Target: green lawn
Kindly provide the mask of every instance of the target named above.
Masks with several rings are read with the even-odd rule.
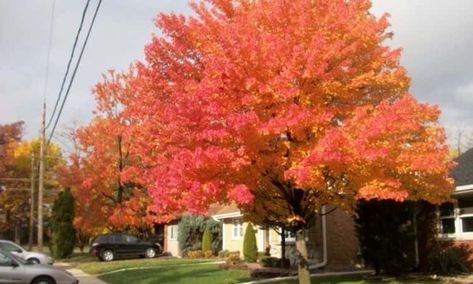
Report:
[[[190,283],[195,284],[207,284],[211,283],[226,284],[237,283],[251,281],[248,271],[236,270],[220,270],[216,264],[207,263],[209,264],[166,265],[161,267],[156,267],[140,270],[119,272],[100,275],[99,278],[111,284],[152,284],[165,283],[182,284],[186,284]]]
[[[171,283],[182,284],[186,283],[205,284],[209,283],[225,284],[245,282],[253,280],[249,275],[249,271],[241,270],[220,270],[213,260],[162,258],[150,259],[142,259],[120,260],[109,262],[100,262],[94,257],[84,254],[76,254],[71,258],[63,260],[87,273],[96,275],[103,280],[111,284],[146,284]],[[419,283],[432,284],[443,283],[440,281],[426,281],[400,280],[367,280],[364,275],[356,275],[321,277],[313,278],[312,283],[331,284],[331,283],[354,284],[373,284],[377,283],[392,284],[398,284],[407,283],[412,284]],[[298,284],[297,280],[290,281],[277,281],[271,282],[277,284]]]
[[[120,270],[132,269],[164,268],[184,265],[204,263],[213,261],[206,260],[184,259],[138,259],[118,260],[110,262],[99,262],[95,257],[92,261],[88,260],[88,261],[77,262],[74,266],[79,269],[87,273],[92,274],[100,274]]]
[[[444,282],[431,280],[429,281],[425,281],[403,280],[366,280],[364,275],[347,275],[345,276],[336,276],[320,277],[312,278],[312,283],[323,284],[333,284],[337,283],[344,284],[373,284],[377,283],[388,284],[401,284],[405,283],[412,284],[439,284]],[[271,282],[277,284],[297,284],[298,282],[296,279],[291,281],[287,281]]]

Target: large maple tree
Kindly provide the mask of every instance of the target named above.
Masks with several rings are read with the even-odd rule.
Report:
[[[278,221],[296,233],[296,244],[301,256],[299,263],[300,283],[309,283],[306,247],[303,232],[308,223],[319,214],[323,205],[335,205],[351,213],[358,199],[426,200],[437,204],[449,197],[453,185],[447,175],[450,166],[444,132],[438,122],[440,112],[438,107],[417,102],[408,90],[410,81],[406,71],[399,63],[400,51],[386,45],[392,35],[388,30],[387,15],[377,18],[370,13],[370,0],[211,0],[192,4],[196,16],[188,17],[172,14],[161,14],[156,22],[163,36],[155,36],[145,50],[146,60],[135,64],[135,72],[125,79],[133,99],[124,104],[122,114],[133,122],[133,142],[137,158],[143,166],[143,183],[149,191],[152,204],[147,208],[165,220],[182,211],[205,212],[210,204],[232,202],[238,203],[251,221]]]

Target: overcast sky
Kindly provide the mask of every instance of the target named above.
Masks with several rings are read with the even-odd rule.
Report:
[[[451,139],[459,128],[473,134],[473,0],[374,0],[372,12],[378,15],[388,12],[391,16],[391,29],[394,33],[393,47],[403,47],[402,63],[408,70],[412,80],[411,92],[421,101],[440,105],[443,112],[441,122],[446,127]],[[53,0],[0,0],[0,124],[22,120],[26,122],[26,137],[31,138],[38,134],[40,123],[40,113],[44,90],[50,16]],[[101,78],[101,74],[110,69],[125,70],[133,60],[143,59],[143,47],[157,31],[152,21],[159,12],[191,13],[186,0],[104,0],[100,10],[61,120],[59,130],[74,123],[82,124],[89,121],[94,105],[91,89]],[[56,0],[48,81],[46,91],[46,100],[49,112],[55,101],[80,19],[85,0]],[[97,0],[91,0],[91,7],[95,7]]]

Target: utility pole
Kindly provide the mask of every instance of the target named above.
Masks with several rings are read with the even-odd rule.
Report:
[[[45,140],[45,120],[46,104],[47,103],[43,102],[43,108],[41,125],[40,146],[39,169],[39,175],[38,198],[38,211],[37,232],[38,250],[42,253],[43,245],[43,202],[44,180],[44,162]]]
[[[35,157],[34,150],[32,147],[31,168],[31,187],[30,212],[29,237],[28,246],[30,251],[32,250],[33,242],[34,236],[33,238],[34,232],[34,216],[35,200],[34,196],[35,188]]]

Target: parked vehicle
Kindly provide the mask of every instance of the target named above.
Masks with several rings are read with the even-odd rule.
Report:
[[[28,251],[19,245],[11,241],[5,240],[0,240],[0,248],[1,250],[9,252],[22,258],[23,259],[32,263],[41,264],[47,264],[52,265],[54,262],[54,258],[44,253],[43,253]]]
[[[109,233],[111,234],[100,235],[92,242],[91,249],[91,254],[98,257],[99,260],[104,261],[111,261],[117,258],[122,258],[135,257],[139,256],[149,258],[153,258],[162,252],[161,246],[157,243],[142,240],[129,234],[121,233]]]
[[[0,249],[0,283],[23,284],[78,284],[79,282],[72,274],[62,269],[48,265],[38,264],[32,263],[31,261],[27,261],[13,254]]]

